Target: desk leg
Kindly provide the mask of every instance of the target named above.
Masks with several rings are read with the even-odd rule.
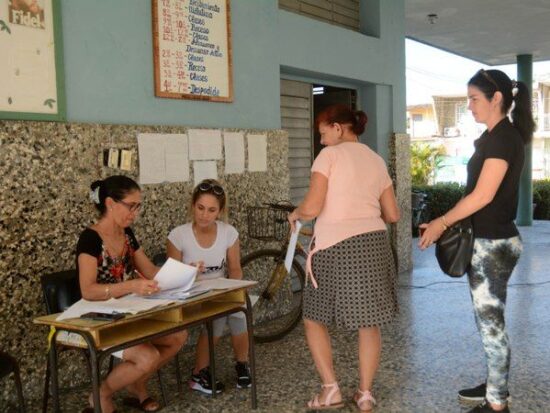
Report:
[[[92,390],[94,409],[94,413],[102,413],[100,399],[100,365],[101,359],[97,351],[93,338],[87,333],[83,333],[82,336],[85,340],[87,344],[90,354],[89,360],[91,369]]]
[[[94,348],[90,348],[90,360],[92,375],[91,380],[92,378],[92,387],[94,410],[95,413],[101,413],[100,390],[100,375],[99,362],[97,354]]]
[[[57,353],[56,338],[57,334],[55,333],[51,339],[49,354],[50,373],[51,375],[50,380],[52,397],[53,411],[56,413],[60,413],[59,392],[58,374]]]
[[[246,308],[244,311],[246,317],[248,334],[249,344],[249,363],[251,374],[251,401],[252,409],[257,409],[257,383],[256,379],[255,356],[254,342],[253,327],[253,323],[252,306],[248,294],[246,294]]]
[[[212,384],[212,397],[216,398],[217,392],[217,383],[215,369],[215,355],[213,337],[213,325],[212,321],[207,321],[206,324],[208,336],[209,352],[209,357],[210,365],[209,367],[211,376]]]

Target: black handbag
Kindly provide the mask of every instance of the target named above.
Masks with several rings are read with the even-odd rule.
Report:
[[[461,277],[466,273],[470,265],[473,253],[474,237],[472,222],[470,216],[456,223],[444,231],[436,244],[436,255],[439,265],[443,272],[452,277]]]

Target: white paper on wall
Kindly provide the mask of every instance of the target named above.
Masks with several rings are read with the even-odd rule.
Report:
[[[202,180],[207,179],[218,179],[217,169],[217,165],[216,161],[193,161],[194,179],[194,186],[198,185]]]
[[[165,137],[165,147],[166,181],[169,182],[185,182],[189,181],[189,170],[188,147],[188,138],[186,134],[167,134]]]
[[[225,167],[224,174],[243,173],[244,171],[245,162],[244,151],[244,137],[242,133],[234,132],[224,132]]]
[[[248,147],[248,170],[252,172],[259,171],[257,172],[267,171],[267,136],[264,134],[250,134],[247,135]]]
[[[139,178],[140,184],[152,184],[161,183],[166,180],[165,151],[165,139],[163,134],[157,134],[143,133],[138,135],[139,167]]]
[[[216,160],[222,158],[222,148],[221,131],[216,129],[188,129],[189,143],[189,160]]]

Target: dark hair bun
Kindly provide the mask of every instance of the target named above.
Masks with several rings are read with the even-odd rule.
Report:
[[[102,182],[102,180],[97,180],[91,183],[93,184],[90,185],[90,189],[93,190],[95,190],[98,186],[99,188]]]
[[[356,122],[353,128],[353,132],[357,134],[357,135],[361,135],[364,131],[368,120],[368,118],[365,112],[360,110],[355,112],[354,113],[356,120]]]

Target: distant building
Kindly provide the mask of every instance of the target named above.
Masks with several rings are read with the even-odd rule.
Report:
[[[477,124],[467,108],[468,104],[467,95],[433,95],[431,103],[412,105],[407,107],[407,130],[412,142],[423,142],[435,146],[444,146],[447,155],[436,172],[435,182],[454,181],[463,182],[466,176],[465,161],[473,151],[473,141],[484,131],[484,125]],[[550,178],[550,74],[543,78],[539,78],[533,84],[533,114],[537,124],[533,142],[533,179],[541,179]]]

